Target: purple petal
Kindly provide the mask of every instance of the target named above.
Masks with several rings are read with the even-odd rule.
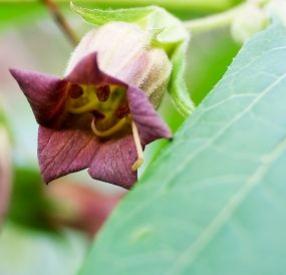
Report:
[[[130,85],[127,94],[128,99],[129,103],[129,106],[132,117],[138,128],[141,141],[142,145],[145,145],[157,139],[162,138],[171,138],[172,136],[171,132],[166,124],[159,116],[150,102],[146,94],[139,89],[131,86]]]
[[[36,119],[39,124],[47,127],[53,125],[59,117],[62,112],[63,112],[67,96],[66,81],[60,80],[59,78],[53,77],[48,75],[35,72],[21,70],[15,69],[11,69],[10,71],[12,75],[16,80],[27,98],[31,106]]]
[[[105,76],[100,70],[98,66],[97,55],[97,53],[93,53],[86,56],[79,61],[79,62],[71,72],[66,78],[69,81],[76,83],[93,84],[97,84],[103,82],[105,78]]]
[[[74,129],[58,130],[51,129],[40,126],[38,140],[38,155],[42,176],[47,183],[57,178],[83,169],[88,168],[96,152],[99,148],[100,144],[92,133]]]
[[[98,62],[97,53],[95,52],[90,54],[89,54],[80,60],[74,68],[65,78],[68,81],[75,83],[80,83],[88,85],[91,84],[101,85],[116,84],[121,85],[127,87],[127,85],[118,79],[108,75],[99,69]]]
[[[89,173],[93,178],[119,185],[125,188],[129,189],[137,179],[137,172],[132,171],[131,167],[136,160],[137,156],[135,145],[132,137],[133,136],[129,135],[117,140],[110,140],[103,144],[101,146],[99,150],[95,156],[90,166]]]

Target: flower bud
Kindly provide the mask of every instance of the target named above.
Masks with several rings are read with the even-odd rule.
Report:
[[[272,0],[266,7],[266,11],[270,17],[277,18],[279,18],[284,25],[285,27],[286,25],[286,4],[285,0]]]
[[[136,25],[120,22],[112,22],[90,31],[81,41],[75,50],[72,56],[67,69],[66,75],[70,73],[77,63],[85,56],[93,52],[97,52],[99,65],[100,69],[107,74],[124,82],[142,89],[148,96],[155,108],[159,106],[163,95],[166,90],[171,72],[171,64],[166,53],[162,49],[153,47],[151,35]]]
[[[231,33],[235,41],[236,41],[241,44],[242,44],[257,32],[258,32],[262,30],[267,26],[268,20],[266,13],[264,11],[253,4],[250,3],[246,9],[242,9],[244,10],[236,16],[232,24],[231,29]]]

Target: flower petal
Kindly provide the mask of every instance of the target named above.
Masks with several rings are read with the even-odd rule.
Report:
[[[39,124],[47,127],[52,125],[58,121],[59,115],[63,112],[67,96],[66,81],[60,80],[59,78],[53,77],[48,75],[35,72],[15,69],[11,69],[10,71],[12,75],[16,80],[27,98],[31,106],[36,119]]]
[[[40,166],[42,176],[47,183],[57,178],[83,169],[88,168],[94,156],[100,145],[98,141],[92,133],[86,131],[73,129],[68,129],[56,130],[47,128],[40,126],[38,140],[38,155]]]
[[[133,136],[129,135],[116,140],[110,140],[102,144],[99,150],[95,156],[90,166],[89,173],[93,178],[119,185],[125,188],[129,189],[137,179],[137,173],[132,170],[132,164],[136,161],[137,157],[136,148],[132,137]]]
[[[81,59],[74,68],[68,75],[66,79],[74,83],[83,83],[87,85],[90,84],[97,84],[103,82],[105,78],[105,76],[100,70],[98,66],[97,55],[98,54],[94,52],[94,53],[88,55]]]
[[[72,71],[64,78],[68,81],[69,81],[73,83],[79,83],[87,85],[92,84],[102,85],[115,84],[127,87],[127,84],[126,84],[118,79],[107,74],[100,70],[98,63],[97,53],[93,51],[93,53],[87,55],[79,61]]]
[[[172,135],[170,130],[166,124],[159,116],[150,102],[147,96],[144,92],[139,89],[135,87],[129,86],[127,93],[131,115],[138,128],[141,141],[142,145],[145,145],[157,139],[162,138],[171,138]]]

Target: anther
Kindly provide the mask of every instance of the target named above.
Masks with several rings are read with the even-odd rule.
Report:
[[[69,94],[71,98],[76,99],[82,96],[83,94],[83,90],[79,85],[75,84],[71,84],[70,88],[69,89]]]
[[[125,103],[124,103],[118,107],[119,108],[115,111],[115,115],[119,118],[122,118],[130,113],[129,107],[126,101]]]
[[[106,86],[103,86],[96,89],[96,94],[99,101],[104,102],[108,100],[110,93],[110,88],[107,84]]]

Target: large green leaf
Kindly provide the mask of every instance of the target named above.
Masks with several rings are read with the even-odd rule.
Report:
[[[164,152],[149,168],[141,180],[125,199],[108,222],[96,241],[81,271],[82,275],[100,274],[117,275],[139,274],[238,275],[272,275],[285,274],[286,220],[285,209],[286,183],[286,122],[286,29],[277,23],[255,37],[245,45],[223,79],[197,109]]]

